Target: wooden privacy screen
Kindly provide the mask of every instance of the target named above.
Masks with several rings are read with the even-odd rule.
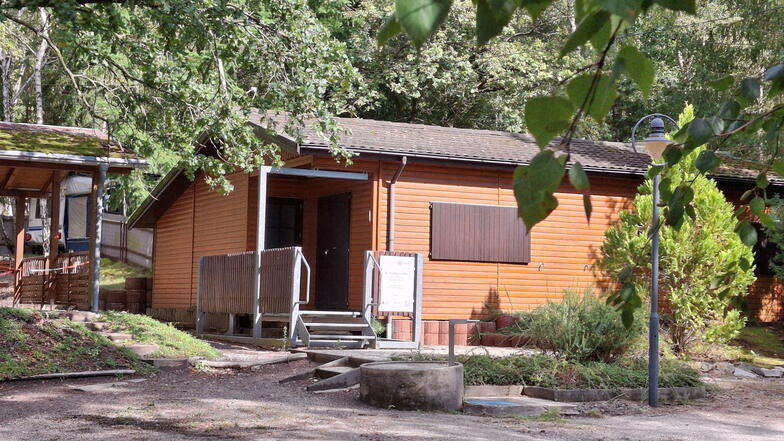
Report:
[[[202,312],[221,313],[248,314],[253,313],[255,295],[253,287],[255,278],[254,268],[255,264],[255,251],[233,254],[204,256],[199,259],[199,294],[200,308]]]
[[[78,252],[74,253],[59,254],[52,272],[45,272],[47,257],[42,256],[25,258],[22,263],[20,283],[16,296],[16,302],[26,304],[39,304],[51,303],[85,308],[89,306],[88,299],[89,269],[89,256],[87,252]],[[46,289],[47,281],[53,272],[55,275],[55,297],[50,299]]]
[[[500,263],[528,263],[530,259],[530,237],[522,221],[517,217],[517,207],[431,202],[431,259],[440,260],[470,261]]]
[[[268,250],[261,252],[261,291],[262,295],[261,312],[266,314],[275,313],[290,313],[292,304],[292,291],[297,249],[296,247],[288,247]]]
[[[241,253],[200,257],[199,269],[199,294],[200,308],[201,312],[244,314],[253,314],[255,301],[254,282],[255,251]],[[266,250],[261,252],[261,313],[290,313],[292,302],[292,290],[298,249],[295,247]]]

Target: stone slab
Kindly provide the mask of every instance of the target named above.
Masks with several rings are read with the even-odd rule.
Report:
[[[314,384],[307,386],[307,390],[312,392],[336,389],[343,389],[360,384],[361,376],[360,368],[354,368],[348,371],[332,377],[324,379]]]
[[[322,366],[317,368],[315,372],[316,376],[323,379],[330,378],[350,371],[357,368],[349,366],[330,366],[326,367]]]
[[[554,408],[561,415],[578,414],[576,404],[556,402],[532,397],[514,397],[502,396],[500,397],[478,397],[465,399],[463,405],[463,412],[467,414],[474,415],[501,417],[519,416],[526,417],[536,417],[540,416],[546,412],[552,412]]]
[[[753,371],[749,370],[739,367],[737,367],[733,372],[733,376],[740,378],[758,378],[759,376],[755,373]]]
[[[126,346],[126,347],[140,357],[145,357],[156,352],[160,349],[158,345],[152,344],[134,344]]]
[[[161,369],[182,369],[188,367],[188,358],[143,358],[142,360],[152,365]]]
[[[518,397],[523,395],[524,386],[520,385],[508,385],[504,386],[490,385],[476,385],[474,386],[465,386],[464,393],[464,397],[495,397],[514,396]]]
[[[105,337],[114,342],[120,342],[129,340],[132,338],[132,334],[122,333],[102,332],[101,335],[105,336]]]
[[[113,392],[124,392],[128,390],[126,386],[136,383],[146,381],[146,379],[134,379],[120,382],[101,383],[86,385],[69,385],[68,388],[75,391],[94,393]]]

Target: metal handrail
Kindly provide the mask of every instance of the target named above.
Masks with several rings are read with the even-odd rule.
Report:
[[[297,252],[301,260],[304,263],[307,273],[306,281],[307,279],[306,288],[306,298],[304,302],[298,299],[298,301],[294,304],[309,304],[310,296],[310,286],[311,268],[304,255],[301,248],[297,247]]]

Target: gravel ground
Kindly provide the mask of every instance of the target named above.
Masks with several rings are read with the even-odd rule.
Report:
[[[456,414],[405,412],[372,408],[358,402],[358,391],[314,395],[304,390],[305,382],[278,385],[278,380],[309,368],[311,363],[303,360],[287,364],[266,366],[259,372],[220,370],[198,370],[166,371],[139,381],[90,392],[78,391],[74,387],[119,381],[107,377],[75,380],[0,383],[0,440],[188,440],[211,439],[246,440],[310,439],[325,440],[610,440],[784,440],[784,380],[726,381],[718,383],[719,390],[709,399],[676,406],[667,406],[653,411],[642,405],[621,401],[581,406],[585,412],[595,407],[592,416],[572,417],[552,422],[463,416]]]

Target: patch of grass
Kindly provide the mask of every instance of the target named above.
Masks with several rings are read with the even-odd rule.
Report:
[[[83,324],[64,319],[51,319],[44,317],[39,311],[11,308],[0,308],[0,380],[4,380],[40,374],[113,369],[134,369],[138,372],[147,372],[155,369],[141,361],[133,354],[121,350],[104,337],[89,330]]]
[[[187,333],[179,330],[170,324],[159,321],[145,315],[134,314],[119,312],[107,312],[102,315],[102,320],[109,322],[112,331],[132,334],[132,343],[154,344],[159,346],[160,350],[150,355],[154,357],[181,358],[195,356],[214,358],[220,355],[218,351],[207,343],[194,337]]]
[[[722,345],[699,343],[695,345],[694,353],[697,359],[719,359],[734,362],[739,361],[763,367],[770,367],[784,365],[784,328],[779,325],[755,326],[750,325],[741,330],[739,336],[730,342]]]
[[[466,385],[523,385],[567,389],[606,389],[647,387],[647,361],[643,359],[621,359],[613,363],[597,362],[578,362],[558,359],[547,355],[525,356],[491,357],[486,355],[457,356],[458,361],[464,365],[464,380]],[[662,359],[660,366],[660,387],[703,386],[699,372],[678,360]],[[420,355],[408,358],[423,360],[444,360],[444,357]]]
[[[126,277],[149,277],[150,274],[148,270],[137,266],[127,264],[107,258],[101,258],[101,273],[100,282],[101,288],[110,289],[123,289]]]

